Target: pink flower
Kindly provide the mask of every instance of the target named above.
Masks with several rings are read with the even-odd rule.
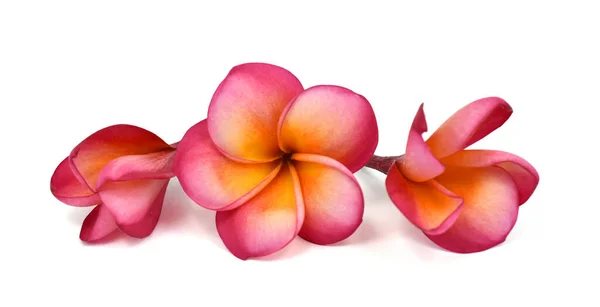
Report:
[[[162,208],[165,192],[170,178],[174,176],[172,172],[172,162],[175,151],[175,147],[168,144],[151,132],[135,126],[127,125],[115,125],[100,130],[89,136],[73,149],[69,156],[58,165],[51,179],[51,191],[55,197],[65,204],[78,207],[97,205],[84,220],[80,234],[80,239],[87,242],[97,241],[119,229],[130,237],[143,238],[151,234],[157,224]]]
[[[424,142],[422,134],[428,130],[422,104],[416,115],[409,133],[405,156],[384,158],[374,157],[369,166],[387,172],[386,187],[392,201],[410,222],[421,229],[434,243],[452,252],[465,253],[482,251],[503,243],[516,222],[519,206],[528,200],[537,186],[540,177],[532,165],[523,159],[507,152],[486,150],[464,150],[469,146],[503,125],[512,113],[512,108],[502,98],[490,97],[475,101],[459,110]]]
[[[174,171],[187,195],[201,206],[216,211],[217,230],[226,247],[238,258],[243,259],[271,254],[283,248],[298,235],[308,241],[318,244],[330,244],[345,239],[353,233],[362,221],[364,196],[352,173],[362,168],[374,152],[378,139],[378,131],[373,109],[365,98],[345,88],[325,85],[304,89],[299,80],[287,70],[270,64],[249,63],[234,67],[218,87],[210,103],[207,118],[189,129],[179,145],[174,164]]]

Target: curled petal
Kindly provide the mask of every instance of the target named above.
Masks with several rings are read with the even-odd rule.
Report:
[[[216,146],[230,157],[245,161],[257,161],[262,162],[271,161],[283,155],[278,147],[276,132],[279,118],[286,105],[303,90],[301,83],[291,72],[275,65],[259,63],[248,63],[234,67],[218,87],[211,101],[208,112],[208,128],[212,139]]]
[[[51,178],[50,187],[52,194],[60,201],[68,205],[80,207],[96,205],[100,203],[99,197],[96,193],[89,189],[87,185],[79,181],[72,171],[67,157],[57,167]]]
[[[519,204],[523,204],[528,200],[535,190],[539,182],[539,176],[535,168],[524,159],[513,154],[501,151],[483,150],[464,150],[443,159],[442,162],[446,165],[456,167],[478,167],[497,166],[502,168],[509,173],[515,182],[519,195]]]
[[[265,163],[242,163],[231,160],[222,154],[212,142],[208,133],[207,121],[203,120],[189,129],[179,144],[175,157],[173,169],[178,178],[183,189],[190,198],[202,207],[213,210],[221,210],[232,209],[242,204],[262,190],[278,174],[282,162],[276,161]]]
[[[121,181],[147,179],[168,179],[174,176],[173,169],[173,160],[175,153],[175,149],[170,149],[152,153],[137,155],[129,155],[120,157],[113,160],[106,164],[100,172],[98,176],[96,189],[99,190],[103,184],[109,181]]]
[[[481,139],[504,124],[512,114],[512,108],[507,102],[500,98],[496,97],[489,97],[474,101],[462,108],[454,114],[439,127],[430,137],[427,142],[432,152],[436,157],[441,158],[451,155],[467,147]]]
[[[87,183],[89,189],[95,191],[97,178],[101,170],[107,163],[116,158],[127,155],[138,155],[172,149],[169,145],[152,132],[136,126],[128,125],[114,125],[100,130],[94,133],[85,139],[78,145],[73,150],[70,155],[70,163],[75,175],[83,182]]]
[[[408,220],[423,231],[429,234],[437,234],[445,232],[448,228],[452,226],[459,216],[462,208],[463,202],[462,198],[447,189],[434,180],[430,180],[423,182],[414,182],[404,177],[396,164],[391,167],[386,180],[386,188],[392,201]]]
[[[464,199],[462,210],[456,222],[444,233],[437,235],[426,234],[433,242],[448,250],[459,253],[471,253],[485,250],[504,242],[517,221],[519,197],[517,187],[509,174],[502,168],[493,166],[481,168],[449,168],[444,174],[437,178],[438,182]]]
[[[304,222],[298,236],[312,243],[325,245],[335,243],[345,239],[354,233],[362,221],[364,209],[364,199],[361,188],[351,172],[343,165],[337,161],[327,157],[309,154],[295,154],[291,156],[294,161],[297,170],[304,202],[305,215]]]
[[[423,109],[424,104],[421,104],[414,119],[409,133],[406,150],[406,154],[402,158],[398,166],[403,175],[409,179],[416,182],[421,182],[429,180],[441,174],[445,169],[443,165],[433,154],[423,139],[422,134],[428,131],[427,124],[425,115]]]
[[[258,257],[268,255],[280,250],[294,239],[302,223],[298,217],[298,208],[303,207],[302,196],[296,194],[297,181],[291,168],[285,165],[275,179],[263,190],[243,205],[235,209],[224,211],[217,211],[216,216],[216,222],[217,230],[225,245],[233,255],[243,260],[253,257]]]
[[[373,154],[378,142],[378,129],[373,109],[368,101],[362,96],[346,88],[335,86],[324,85],[310,88],[301,93],[287,107],[282,115],[279,125],[279,142],[282,150],[291,153],[305,153],[323,155],[334,159],[342,163],[352,172],[356,172],[366,164]]]
[[[119,226],[136,224],[146,216],[153,206],[155,201],[169,181],[169,179],[156,179],[152,180],[138,180],[115,182],[106,182],[99,191],[99,194],[104,206],[111,212]]]
[[[144,238],[150,235],[154,230],[159,220],[163,205],[164,199],[168,185],[169,184],[165,183],[154,200],[149,209],[144,217],[137,222],[133,224],[124,224],[119,226],[120,230],[128,235],[135,238]]]
[[[83,222],[80,234],[80,239],[85,242],[93,242],[101,239],[109,235],[119,228],[117,226],[113,217],[109,211],[102,205],[98,205],[90,212]]]

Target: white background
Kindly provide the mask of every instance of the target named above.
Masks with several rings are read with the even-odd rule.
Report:
[[[391,1],[243,1],[14,1],[0,2],[0,85],[2,150],[0,224],[0,306],[386,306],[544,306],[549,303],[561,306],[598,306],[598,178],[598,110],[600,82],[600,11],[592,1],[483,1],[407,2]],[[305,86],[332,84],[346,86],[367,97],[375,109],[380,129],[379,155],[403,154],[408,129],[419,104],[423,101],[431,132],[462,105],[486,96],[501,96],[513,106],[514,114],[506,124],[475,147],[509,151],[524,157],[536,167],[542,179],[532,198],[520,210],[518,223],[505,243],[483,253],[463,255],[446,252],[433,245],[401,215],[388,199],[381,174],[364,170],[357,173],[366,197],[366,214],[361,228],[341,245],[321,247],[297,239],[283,251],[264,260],[239,261],[225,249],[214,228],[214,214],[187,200],[175,179],[170,185],[162,218],[153,235],[140,242],[125,239],[99,246],[86,246],[78,240],[80,224],[90,209],[69,207],[52,198],[48,184],[55,167],[81,139],[100,128],[117,123],[131,123],[148,129],[175,143],[189,127],[204,118],[211,95],[232,66],[254,60],[280,65],[295,73]]]

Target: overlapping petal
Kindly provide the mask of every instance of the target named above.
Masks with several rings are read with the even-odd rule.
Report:
[[[445,173],[435,179],[442,185],[463,198],[464,202],[461,212],[454,224],[446,231],[438,235],[427,234],[430,239],[441,247],[457,253],[471,253],[485,250],[504,242],[516,222],[518,214],[519,198],[518,190],[512,177],[503,168],[491,166],[493,167],[467,168],[448,168]]]
[[[293,154],[292,158],[299,177],[304,202],[305,214],[304,222],[298,236],[308,241],[318,244],[330,244],[338,242],[347,238],[354,233],[361,223],[364,210],[364,199],[361,188],[351,172],[346,167],[336,160],[323,156],[308,154]]]
[[[111,181],[104,184],[98,192],[102,201],[104,206],[110,211],[118,225],[131,225],[137,223],[145,217],[152,207],[168,183],[169,179],[155,179],[153,180],[145,180]],[[162,204],[162,197],[160,201]]]
[[[208,112],[208,127],[210,135],[217,148],[218,148],[231,157],[246,161],[272,161],[283,155],[277,143],[277,128],[280,115],[288,103],[303,90],[301,83],[292,73],[281,67],[269,64],[259,63],[248,63],[234,67],[218,87],[211,101]]]
[[[68,158],[65,158],[57,167],[51,178],[50,187],[52,194],[60,201],[68,205],[80,207],[96,205],[100,203],[100,197],[94,192],[84,183],[79,180],[74,174],[71,168]]]
[[[427,123],[423,108],[423,104],[421,104],[414,119],[409,133],[405,155],[403,156],[398,165],[404,176],[413,181],[418,182],[429,180],[441,174],[445,169],[443,165],[433,154],[424,140],[422,134],[427,132]]]
[[[92,210],[84,220],[80,233],[80,239],[85,242],[93,242],[101,239],[109,235],[118,229],[118,227],[113,217],[108,209],[101,205],[98,205]]]
[[[151,204],[144,216],[135,223],[118,225],[110,210],[105,206],[101,204],[95,207],[87,216],[83,223],[80,234],[80,239],[85,242],[94,242],[102,239],[119,229],[130,237],[139,238],[144,238],[150,235],[157,225],[162,209],[164,197],[167,189],[167,183],[160,188],[157,195]]]
[[[497,166],[506,170],[515,182],[519,195],[519,204],[523,204],[528,200],[535,190],[539,182],[539,175],[534,167],[524,159],[508,152],[488,150],[464,150],[443,159],[442,162],[446,165],[456,167],[480,167]]]
[[[410,222],[428,234],[437,234],[445,232],[457,219],[460,215],[463,203],[463,199],[434,180],[430,180],[423,182],[414,182],[404,176],[396,163],[390,169],[386,179],[386,189],[391,199],[396,206]]]
[[[70,155],[70,159],[71,167],[76,177],[87,184],[90,190],[95,190],[99,173],[105,165],[116,158],[127,155],[139,155],[173,149],[159,137],[153,133],[140,127],[129,125],[114,125],[100,130],[89,136],[73,149]]]
[[[216,226],[221,239],[232,254],[241,259],[264,256],[276,252],[284,247],[295,238],[302,224],[303,210],[304,206],[301,195],[297,193],[299,186],[297,175],[291,165],[285,165],[273,181],[265,188],[243,205],[235,209],[224,211],[217,211],[216,216]]]
[[[146,212],[145,216],[136,222],[132,224],[127,224],[119,225],[119,228],[130,237],[139,238],[144,238],[150,235],[154,230],[159,220],[163,205],[164,199],[168,185],[169,184],[164,184],[158,193],[156,197],[150,206],[150,209]]]
[[[99,173],[96,183],[96,190],[100,189],[106,182],[113,181],[121,181],[147,179],[168,179],[174,177],[173,168],[173,162],[175,153],[174,149],[161,150],[162,151],[138,155],[129,155],[120,157],[113,160],[106,164]]]
[[[430,136],[426,142],[434,156],[438,158],[442,158],[453,154],[465,148],[481,139],[504,124],[512,114],[512,109],[510,105],[502,99],[497,97],[489,97],[474,101],[462,108],[454,114],[447,120]]]
[[[278,133],[280,146],[283,151],[290,153],[302,153],[323,155],[339,161],[348,168],[351,172],[355,172],[362,168],[371,157],[378,142],[378,128],[373,110],[369,102],[362,96],[348,89],[339,86],[323,85],[309,88],[297,96],[287,107],[281,116]]]
[[[203,207],[213,210],[222,210],[235,208],[254,196],[264,188],[277,174],[281,166],[281,161],[274,161],[266,163],[241,163],[230,159],[221,153],[214,144],[209,135],[207,121],[203,120],[189,129],[179,143],[173,167],[183,189],[190,198]]]

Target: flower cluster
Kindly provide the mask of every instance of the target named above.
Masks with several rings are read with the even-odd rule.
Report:
[[[131,237],[144,238],[151,234],[159,219],[169,178],[176,176],[184,192],[197,204],[216,213],[216,230],[229,251],[240,259],[269,255],[282,249],[298,236],[315,244],[325,245],[342,241],[354,233],[361,224],[364,210],[364,198],[361,188],[353,174],[364,167],[377,169],[387,174],[385,185],[392,201],[410,222],[420,229],[435,243],[451,251],[462,253],[481,251],[502,243],[515,224],[519,206],[529,198],[537,186],[539,176],[533,167],[523,159],[506,152],[464,149],[503,124],[513,112],[503,99],[492,97],[479,100],[466,106],[451,117],[425,142],[422,135],[428,129],[421,105],[410,130],[405,154],[397,157],[381,157],[374,155],[378,142],[378,127],[374,111],[366,98],[342,86],[320,85],[305,88],[293,74],[282,67],[263,63],[248,63],[234,67],[220,84],[210,102],[207,117],[190,128],[179,142],[170,145],[151,132],[132,125],[116,125],[99,130],[81,142],[58,166],[51,179],[51,191],[58,200],[72,206],[96,206],[82,224],[80,239],[87,242],[98,241],[118,230]]]

